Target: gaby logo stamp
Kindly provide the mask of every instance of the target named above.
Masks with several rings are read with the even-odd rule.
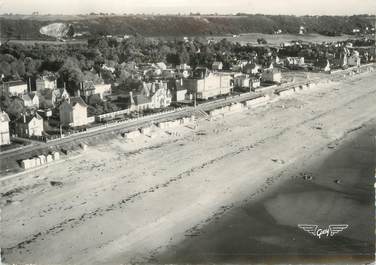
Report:
[[[348,225],[346,224],[333,224],[328,226],[328,228],[323,229],[318,226],[319,225],[305,224],[298,224],[298,227],[311,234],[321,239],[322,236],[331,237],[332,237],[336,234],[339,233],[348,228]]]

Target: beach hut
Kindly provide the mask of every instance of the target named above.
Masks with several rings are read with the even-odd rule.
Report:
[[[87,146],[88,147],[85,143],[80,143],[79,146],[80,146],[82,150],[87,150]]]
[[[35,157],[34,159],[33,157],[34,162],[34,166],[36,167],[41,165],[41,161],[39,157]]]
[[[47,162],[46,159],[45,155],[39,155],[38,157],[40,161],[41,166],[42,165],[46,163]]]
[[[58,152],[54,152],[53,154],[53,158],[55,161],[60,159],[60,153]]]
[[[31,159],[24,159],[26,160],[22,160],[21,163],[21,167],[24,169],[28,169],[32,167],[33,167],[33,165],[32,161],[29,160]]]
[[[50,154],[49,153],[46,157],[46,162],[48,163],[53,162],[53,156]]]

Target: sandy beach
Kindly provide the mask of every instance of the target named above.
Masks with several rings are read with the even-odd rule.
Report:
[[[258,108],[211,120],[201,120],[194,126],[173,129],[174,134],[155,129],[154,137],[142,136],[132,141],[123,139],[120,135],[111,140],[93,145],[74,159],[1,181],[0,189],[2,261],[6,263],[69,264],[114,264],[136,262],[169,262],[243,261],[250,257],[241,253],[257,253],[261,256],[284,252],[318,255],[342,254],[351,256],[361,252],[367,260],[374,247],[371,237],[374,229],[369,218],[374,215],[373,177],[369,176],[370,155],[375,154],[366,148],[364,155],[351,157],[352,143],[362,144],[362,135],[372,132],[376,119],[376,74],[369,73],[355,76],[338,83],[329,83]],[[351,228],[336,237],[336,241],[324,240],[323,244],[297,228],[296,224],[308,222],[323,224],[348,222]],[[351,161],[365,164],[360,169],[354,168],[354,176],[350,171]],[[309,172],[313,176],[311,181],[302,180],[299,173]],[[339,150],[347,150],[347,156],[338,155]],[[259,253],[266,245],[270,252]],[[214,253],[229,253],[220,257]],[[308,253],[308,249],[318,250],[314,253]],[[334,182],[341,177],[341,185]],[[346,160],[347,167],[341,165]],[[186,254],[194,252],[198,255]]]
[[[155,256],[152,261],[160,263],[240,263],[249,262],[256,263],[273,262],[325,264],[331,263],[340,264],[363,264],[374,261],[375,242],[372,232],[375,228],[374,223],[375,214],[373,185],[376,150],[374,137],[376,133],[376,123],[371,123],[361,129],[359,133],[347,136],[334,152],[326,150],[319,151],[320,155],[314,155],[308,160],[302,158],[301,166],[292,167],[280,177],[285,181],[280,185],[269,185],[269,191],[257,200],[247,200],[228,211],[222,218],[218,218],[196,230],[197,236],[186,239],[177,245],[169,247],[166,251]],[[317,238],[297,228],[299,224],[316,224],[322,227],[338,223],[350,225],[348,229],[333,237],[328,238]]]

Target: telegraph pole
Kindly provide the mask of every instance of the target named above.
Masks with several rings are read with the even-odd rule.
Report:
[[[60,138],[63,138],[62,130],[62,126],[63,125],[59,124],[60,134]]]
[[[374,32],[373,30],[374,36],[374,41],[375,39],[374,48],[374,58],[373,56],[374,60],[372,61],[376,62],[376,15],[374,15]]]

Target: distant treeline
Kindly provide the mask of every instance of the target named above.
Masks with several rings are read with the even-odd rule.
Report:
[[[54,20],[52,16],[50,20],[38,20],[38,17],[22,19],[11,18],[6,16],[0,17],[1,37],[7,39],[44,39],[48,38],[39,33],[39,29],[44,26],[54,22],[61,22],[73,24],[74,32],[78,33],[83,32],[87,33],[92,36],[99,35],[136,35],[162,37],[167,36],[203,36],[248,33],[262,33],[271,34],[279,30],[283,33],[298,33],[300,26],[303,26],[307,32],[333,36],[344,34],[352,34],[354,29],[358,29],[362,32],[365,32],[367,27],[371,30],[373,20],[367,15],[341,16],[303,16],[273,15],[263,15],[259,14],[251,15],[240,14],[235,16],[183,16],[161,15],[156,16],[146,15],[110,16],[90,16],[82,18],[78,20]]]

